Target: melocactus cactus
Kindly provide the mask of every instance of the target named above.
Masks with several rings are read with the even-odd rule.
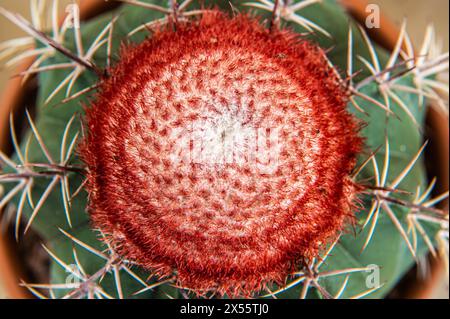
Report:
[[[31,227],[43,236],[52,261],[50,284],[22,283],[39,297],[127,297],[176,298],[201,296],[319,298],[384,297],[414,262],[428,252],[448,251],[448,218],[445,211],[432,207],[448,197],[448,192],[431,196],[435,180],[428,184],[420,157],[427,143],[422,140],[425,98],[444,104],[434,90],[445,85],[433,77],[448,66],[448,55],[437,53],[430,27],[419,56],[415,54],[403,24],[396,46],[390,55],[370,41],[363,28],[358,28],[334,1],[192,1],[170,1],[167,7],[156,1],[127,1],[118,15],[104,15],[80,26],[78,7],[71,5],[61,27],[55,21],[57,1],[52,2],[52,32],[42,29],[44,18],[36,14],[32,23],[0,7],[0,12],[32,36],[9,41],[10,46],[0,46],[3,57],[25,50],[11,61],[35,54],[38,58],[22,75],[38,74],[39,86],[35,120],[27,113],[31,128],[19,144],[19,137],[11,130],[16,154],[11,158],[0,152],[5,168],[0,180],[6,186],[0,209],[10,202],[18,240]],[[379,271],[379,279],[368,287],[367,272]],[[43,9],[45,1],[31,0],[34,7]]]
[[[321,49],[290,31],[269,31],[254,18],[242,14],[229,19],[224,13],[206,11],[198,20],[177,24],[175,32],[170,25],[135,47],[122,49],[120,61],[101,85],[95,102],[87,110],[88,136],[81,153],[88,169],[89,210],[97,226],[112,239],[123,255],[148,269],[155,270],[166,278],[176,271],[179,284],[198,292],[214,290],[231,295],[252,294],[273,281],[280,283],[303,261],[317,256],[318,248],[326,244],[342,230],[345,220],[353,214],[356,188],[350,177],[361,143],[357,133],[356,121],[346,110],[348,95],[341,81],[329,65]]]

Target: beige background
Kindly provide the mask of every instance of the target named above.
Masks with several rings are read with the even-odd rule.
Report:
[[[445,50],[448,50],[449,35],[448,31],[449,21],[449,0],[373,0],[368,2],[379,4],[382,12],[388,16],[399,25],[405,16],[408,20],[407,29],[415,43],[420,43],[423,37],[426,26],[431,22],[435,25],[438,36],[442,39]],[[14,26],[2,16],[0,16],[0,42],[23,34],[18,28]],[[26,17],[29,17],[29,9],[27,0],[0,0],[0,5],[8,9],[19,13]],[[4,90],[5,83],[11,75],[11,71],[0,68],[0,92]],[[443,278],[442,288],[436,292],[436,296],[448,298],[448,283]],[[3,291],[0,283],[0,298],[7,297]],[[60,0],[62,9],[70,0]]]

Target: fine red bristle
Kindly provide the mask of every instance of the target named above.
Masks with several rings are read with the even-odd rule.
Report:
[[[80,152],[88,168],[89,211],[96,226],[109,235],[120,254],[162,277],[175,274],[179,285],[189,288],[200,294],[211,291],[232,296],[248,296],[272,282],[282,282],[303,260],[316,256],[320,248],[334,238],[353,214],[357,190],[349,176],[362,145],[357,122],[346,110],[347,94],[333,70],[328,64],[321,49],[289,31],[267,30],[255,19],[243,14],[230,18],[220,12],[208,12],[196,21],[161,30],[137,46],[123,48],[120,60],[103,82],[95,101],[86,110],[87,135]],[[232,135],[232,148],[226,141]],[[214,140],[217,134],[224,139]]]

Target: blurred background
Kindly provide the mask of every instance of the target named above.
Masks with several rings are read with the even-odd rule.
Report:
[[[422,42],[426,27],[429,23],[433,23],[436,29],[436,32],[442,43],[444,51],[448,51],[449,39],[449,0],[444,0],[373,0],[369,3],[379,4],[381,12],[398,25],[400,25],[405,16],[407,19],[407,31],[416,45]],[[12,11],[19,13],[29,19],[29,0],[0,0],[0,6]],[[2,16],[0,16],[0,42],[24,34],[20,30]],[[434,294],[436,298],[449,298],[448,281],[444,276],[442,279],[442,285]],[[0,66],[0,92],[3,92],[6,83],[13,73],[11,69],[5,69]],[[74,1],[72,0],[60,0],[60,9],[63,11],[66,5]],[[0,298],[6,298],[8,297],[2,288],[2,284],[0,281]],[[78,0],[77,3],[83,0]]]

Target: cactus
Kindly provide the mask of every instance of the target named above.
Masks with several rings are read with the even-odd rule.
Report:
[[[15,238],[20,241],[31,227],[42,236],[51,261],[49,283],[20,283],[40,298],[182,298],[211,297],[308,298],[380,298],[386,296],[410,267],[430,252],[448,259],[448,213],[434,206],[448,198],[448,192],[431,197],[436,180],[427,181],[422,156],[428,142],[422,140],[427,100],[433,100],[446,112],[447,106],[435,90],[449,88],[435,76],[448,68],[448,53],[440,54],[431,25],[418,55],[414,53],[404,22],[393,52],[387,52],[372,42],[362,27],[350,19],[340,6],[329,0],[169,1],[126,1],[116,10],[81,24],[77,5],[71,5],[61,27],[56,21],[57,1],[31,0],[33,16],[32,23],[0,6],[0,12],[29,35],[0,45],[0,54],[9,66],[28,56],[36,56],[34,63],[20,76],[38,75],[39,87],[34,118],[26,112],[29,128],[23,137],[11,129],[15,153],[10,157],[1,152],[3,195],[0,206],[15,222]],[[225,218],[223,235],[218,235],[217,216],[228,211],[218,203],[229,203],[215,181],[206,182],[206,189],[173,190],[170,181],[186,171],[170,162],[162,169],[150,159],[169,160],[170,155],[149,143],[177,140],[152,133],[151,116],[168,117],[175,122],[184,120],[189,95],[218,87],[226,100],[234,86],[226,81],[225,66],[243,88],[251,82],[257,92],[247,93],[246,101],[261,118],[285,121],[290,129],[302,127],[311,141],[296,148],[287,142],[279,159],[299,159],[277,184],[265,173],[247,183],[258,193],[254,201],[231,201],[231,207],[241,209]],[[141,97],[131,94],[144,85],[152,86],[149,97],[169,103],[170,114],[154,114],[137,106]],[[222,177],[227,192],[244,187],[233,182],[247,182],[243,169]],[[197,219],[178,204],[181,193],[202,202],[193,206],[200,213]],[[233,240],[241,231],[252,248],[241,249]],[[201,52],[209,62],[219,55],[213,67],[203,67],[194,53]],[[315,157],[314,142],[327,147],[328,154]],[[267,112],[258,102],[257,93],[273,103]],[[213,118],[212,105],[200,103],[201,113]],[[368,286],[368,274],[379,270],[379,282]],[[242,106],[245,102],[212,103],[222,108]],[[222,117],[208,125],[221,128],[229,124]],[[180,108],[176,110],[173,94],[184,94]],[[169,181],[158,186],[159,177],[145,178],[167,173]],[[306,190],[300,206],[292,196]],[[262,196],[276,210],[257,204]],[[226,46],[234,48],[239,53],[223,56]],[[238,219],[250,220],[252,227],[244,228]],[[207,176],[217,178],[220,174],[210,167]],[[284,108],[288,92],[293,111]],[[189,53],[191,58],[179,63],[180,55]],[[320,177],[320,187],[307,181]],[[232,124],[240,114],[230,111]],[[148,207],[157,207],[151,220]],[[162,74],[154,70],[173,65]],[[307,163],[308,171],[295,166]],[[286,182],[291,193],[283,193]]]

